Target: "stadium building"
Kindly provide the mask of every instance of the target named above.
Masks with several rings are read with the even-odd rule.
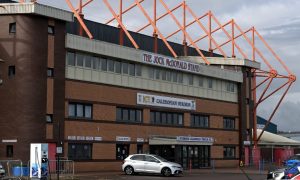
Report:
[[[133,48],[128,38],[124,37],[123,45],[120,45],[120,28],[85,20],[95,39],[91,39],[79,35],[79,24],[71,12],[36,3],[2,3],[0,9],[0,100],[0,159],[20,159],[25,162],[29,160],[30,143],[49,143],[49,159],[56,159],[56,147],[62,147],[61,157],[75,161],[76,171],[119,170],[123,159],[132,153],[152,153],[182,164],[184,168],[205,168],[216,167],[233,167],[238,165],[245,155],[244,141],[248,141],[251,135],[253,121],[250,117],[252,103],[251,90],[251,69],[260,69],[260,63],[244,59],[226,58],[201,50],[210,62],[209,66],[201,59],[194,48],[178,44],[169,42],[179,57],[173,58],[161,39],[132,32],[132,36],[140,45],[139,49]],[[152,49],[157,42],[157,50]]]

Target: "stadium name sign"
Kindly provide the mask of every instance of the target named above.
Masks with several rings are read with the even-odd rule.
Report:
[[[180,60],[170,58],[155,54],[147,54],[145,53],[144,52],[142,61],[146,63],[161,66],[175,69],[180,70],[191,72],[197,72],[195,73],[201,72],[203,71],[202,67],[203,66],[198,64]]]

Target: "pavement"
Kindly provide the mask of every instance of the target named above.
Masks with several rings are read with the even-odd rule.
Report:
[[[99,172],[77,173],[72,177],[61,177],[58,179],[65,179],[88,180],[113,180],[115,179],[130,180],[140,179],[145,180],[150,179],[154,179],[161,180],[159,179],[167,180],[171,179],[182,180],[188,179],[189,180],[195,179],[215,180],[213,179],[232,180],[244,180],[242,179],[249,180],[262,180],[266,179],[267,171],[259,170],[256,168],[242,168],[236,167],[238,168],[227,168],[205,169],[198,169],[186,170],[182,175],[170,177],[164,177],[160,175],[148,174],[139,174],[131,176],[127,175],[120,171],[114,172]],[[56,176],[52,177],[51,179],[56,179]]]

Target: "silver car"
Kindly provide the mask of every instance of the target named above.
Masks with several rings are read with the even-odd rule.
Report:
[[[170,162],[161,157],[156,155],[146,154],[132,154],[134,155],[129,155],[124,161],[123,165],[122,166],[122,170],[128,175],[132,175],[135,173],[150,173],[161,174],[164,176],[168,176],[180,174],[184,171],[181,165],[176,163]]]

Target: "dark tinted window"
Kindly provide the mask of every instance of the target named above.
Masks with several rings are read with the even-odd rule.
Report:
[[[160,162],[155,158],[151,156],[147,155],[146,155],[145,157],[145,161],[152,162]]]
[[[71,66],[75,66],[75,54],[71,52],[67,52],[67,64]]]
[[[135,160],[144,161],[144,155],[135,155],[130,158],[131,160]]]
[[[48,34],[53,35],[55,34],[55,30],[54,26],[52,26],[48,25]]]
[[[68,146],[68,158],[72,160],[87,160],[92,159],[92,144],[81,144],[73,143],[69,143]]]
[[[16,72],[15,71],[15,66],[9,66],[8,69],[8,74],[9,78],[14,77]]]
[[[9,26],[9,33],[16,33],[16,23],[10,23]]]

